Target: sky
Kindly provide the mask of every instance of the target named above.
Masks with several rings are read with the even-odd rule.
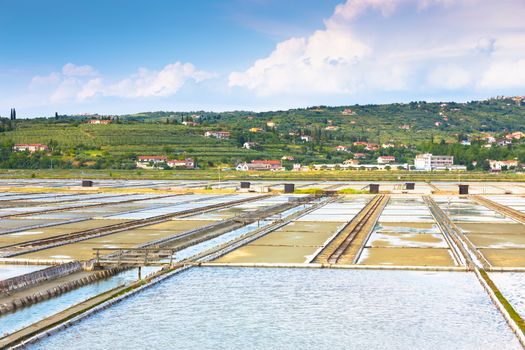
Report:
[[[340,105],[420,101],[465,101],[503,95],[525,95],[525,0],[165,0],[0,0],[0,115],[7,116],[11,108],[16,108],[18,117],[30,117],[85,113],[120,114],[165,110],[178,111],[274,110],[321,105]]]

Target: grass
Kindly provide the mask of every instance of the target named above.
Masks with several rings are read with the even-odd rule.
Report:
[[[525,182],[525,173],[494,173],[472,172],[417,172],[397,171],[393,172],[349,171],[335,170],[331,171],[289,172],[252,172],[220,171],[221,180],[251,180],[322,181],[419,181],[423,182],[434,181],[456,182],[481,181],[505,182],[506,181]],[[39,170],[25,169],[0,169],[0,178],[9,179],[25,179],[29,178],[44,179],[120,179],[181,180],[218,180],[219,174],[217,170],[123,170],[107,169],[103,170],[89,169],[43,169]]]
[[[342,189],[337,191],[338,194],[366,194],[370,193],[368,191],[352,189],[353,188],[345,188],[347,189]]]
[[[490,278],[485,270],[480,269],[480,273],[483,278],[488,285],[492,290],[500,302],[501,302],[505,309],[509,314],[511,318],[517,325],[524,334],[525,332],[525,322],[523,319],[516,311],[503,295],[501,292]]]
[[[317,188],[310,188],[306,189],[297,189],[293,192],[296,194],[323,194],[325,191],[323,189]]]

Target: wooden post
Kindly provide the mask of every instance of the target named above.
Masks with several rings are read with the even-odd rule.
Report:
[[[138,280],[141,280],[142,279],[141,274],[141,266],[139,266],[138,269]]]

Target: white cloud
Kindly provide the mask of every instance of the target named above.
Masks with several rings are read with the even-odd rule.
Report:
[[[188,80],[192,80],[198,82],[215,77],[217,75],[205,71],[197,70],[195,66],[189,63],[185,63],[175,62],[177,63],[167,65],[160,71],[149,70],[145,68],[140,68],[136,74],[108,87],[104,92],[105,95],[125,97],[141,97],[164,96],[169,96],[175,94]]]
[[[432,87],[446,89],[450,90],[457,89],[465,87],[471,83],[471,75],[469,71],[463,68],[456,65],[443,65],[439,66],[430,72],[428,79],[428,81]]]
[[[89,65],[84,65],[80,66],[70,63],[68,63],[63,66],[62,70],[62,74],[65,76],[91,76],[96,75],[98,74],[94,68]]]
[[[520,88],[525,88],[525,58],[520,60],[495,62],[489,66],[479,82],[478,87],[485,89],[497,89]]]
[[[37,88],[40,86],[45,86],[49,85],[58,84],[61,80],[61,76],[59,73],[53,72],[46,76],[37,76],[33,77],[30,84],[30,88]]]
[[[60,104],[68,102],[80,102],[89,100],[98,96],[109,97],[136,98],[163,97],[174,95],[189,81],[199,82],[213,78],[216,74],[200,70],[190,63],[177,62],[167,65],[159,71],[140,68],[136,73],[112,83],[102,76],[92,67],[88,65],[79,66],[69,63],[64,65],[60,73],[54,72],[46,76],[34,76],[29,87],[32,92],[47,95],[47,99],[54,104]]]
[[[306,37],[294,37],[277,44],[274,50],[266,57],[256,60],[247,70],[231,72],[229,76],[229,86],[248,89],[262,96],[278,96],[284,94],[300,96],[335,94],[350,95],[365,91],[369,94],[399,91],[455,91],[467,89],[478,91],[509,88],[523,86],[522,66],[525,55],[525,8],[520,0],[507,0],[500,2],[469,0],[348,0],[336,7],[331,17],[324,21],[325,27]]]

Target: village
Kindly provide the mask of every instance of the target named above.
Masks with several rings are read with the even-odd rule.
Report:
[[[224,170],[251,171],[298,171],[302,172],[326,170],[326,171],[341,170],[391,171],[469,171],[467,164],[458,164],[452,155],[443,155],[428,153],[419,153],[410,161],[401,162],[393,155],[382,155],[372,158],[375,153],[395,149],[410,149],[408,145],[389,142],[380,144],[363,141],[356,141],[348,145],[338,145],[333,148],[333,152],[346,159],[341,162],[316,162],[308,164],[300,164],[293,155],[283,154],[280,159],[253,159],[223,166]],[[153,169],[158,170],[181,169],[199,169],[198,161],[189,154],[184,157],[154,154],[138,154],[134,160],[136,169]],[[492,133],[483,133],[475,138],[465,138],[458,143],[464,147],[470,147],[475,140],[483,148],[511,147],[525,140],[525,134],[519,131],[507,133],[498,138]],[[493,172],[521,170],[524,166],[516,159],[486,159],[487,170]],[[13,152],[26,152],[30,154],[39,152],[45,154],[51,151],[48,145],[40,143],[22,143],[13,145]],[[221,141],[228,141],[232,136],[231,132],[222,130],[208,130],[203,133],[204,138],[212,138]],[[104,126],[112,123],[112,118],[94,118],[86,121],[87,124]],[[253,141],[244,141],[241,148],[247,150],[260,150],[262,145]],[[291,134],[305,144],[312,143],[312,136]],[[188,126],[197,126],[198,122],[190,121],[188,119],[181,124]],[[251,127],[249,133],[260,133],[264,129]],[[345,108],[342,113],[346,115],[353,115],[353,111]],[[270,121],[265,124],[270,128],[276,128],[276,123]],[[198,116],[193,116],[191,120],[198,120]],[[477,161],[473,161],[471,166],[476,166]]]

